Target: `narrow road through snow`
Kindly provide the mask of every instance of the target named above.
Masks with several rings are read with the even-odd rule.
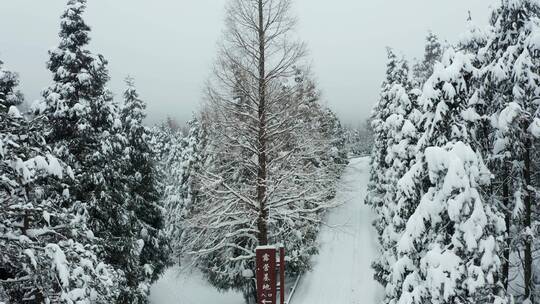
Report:
[[[376,304],[380,302],[382,293],[380,285],[374,281],[371,266],[371,262],[377,254],[376,239],[376,234],[371,224],[373,218],[371,209],[363,203],[366,194],[369,177],[369,158],[353,159],[343,175],[336,199],[342,201],[344,205],[330,212],[327,221],[328,226],[323,227],[320,236],[321,247],[319,255],[315,256],[313,270],[304,275],[290,304]]]
[[[377,254],[375,238],[376,234],[371,225],[372,215],[371,209],[363,204],[369,177],[369,158],[358,158],[351,161],[342,178],[336,199],[344,204],[330,212],[327,221],[328,225],[323,227],[319,237],[321,244],[320,253],[313,258],[314,263],[312,271],[304,275],[290,304],[379,304],[382,292],[381,287],[373,280],[373,272],[370,266],[371,262]],[[151,304],[209,304],[213,303],[228,304],[243,304],[242,296],[237,293],[219,293],[208,284],[197,274],[188,275],[184,274],[179,275],[170,269],[165,276],[152,287]]]

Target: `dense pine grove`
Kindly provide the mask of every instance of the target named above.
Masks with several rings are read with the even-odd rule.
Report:
[[[50,58],[46,65],[52,73],[53,82],[43,93],[43,98],[32,106],[34,115],[26,119],[15,107],[22,102],[22,95],[16,91],[17,74],[1,70],[2,128],[0,146],[2,160],[2,198],[1,249],[2,254],[0,295],[6,295],[8,303],[147,303],[150,284],[156,280],[169,262],[169,246],[164,230],[164,211],[160,204],[161,195],[156,176],[157,169],[149,142],[150,131],[143,125],[145,104],[138,97],[131,80],[127,82],[128,87],[122,105],[116,103],[106,85],[109,79],[106,60],[100,55],[93,55],[87,48],[90,30],[82,18],[86,5],[86,0],[70,0],[61,18],[59,46],[49,52]]]
[[[484,30],[476,27],[469,16],[467,31],[455,45],[441,43],[433,32],[428,35],[424,60],[415,64],[413,70],[409,72],[407,61],[389,50],[387,73],[380,99],[373,112],[374,145],[370,189],[366,202],[372,206],[378,216],[374,222],[383,254],[373,265],[376,279],[385,287],[385,303],[535,303],[539,300],[537,242],[538,227],[537,190],[537,169],[539,161],[536,150],[539,133],[538,99],[540,81],[539,40],[540,4],[533,0],[503,0],[492,12],[489,29]]]

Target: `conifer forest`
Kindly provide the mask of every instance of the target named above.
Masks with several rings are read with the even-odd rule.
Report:
[[[367,0],[322,1],[318,0],[125,1],[71,0],[0,0],[0,89],[0,304],[536,304],[540,304],[540,0],[501,0],[436,2],[411,0],[401,3]],[[262,271],[258,254],[264,250],[283,252],[274,298],[268,297],[273,277]],[[180,31],[153,32],[153,26],[180,27],[172,16],[184,17],[194,15]],[[354,27],[362,19],[380,19],[376,26]],[[106,6],[119,15],[105,26]],[[177,95],[190,91],[196,100],[178,100]],[[210,57],[200,41],[211,40]],[[172,33],[188,33],[193,40],[175,37]],[[141,47],[127,44],[128,36],[140,42]],[[177,53],[174,40],[178,39],[185,53]],[[38,45],[37,41],[54,41],[53,45]],[[208,64],[193,68],[199,58]],[[402,26],[408,35],[395,34]],[[132,27],[141,23],[147,32]],[[173,60],[182,57],[185,67]]]

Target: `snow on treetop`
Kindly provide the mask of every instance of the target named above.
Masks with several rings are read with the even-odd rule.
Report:
[[[11,106],[8,111],[8,115],[9,115],[15,118],[22,118],[22,116],[20,112],[17,108],[18,107],[12,106]]]
[[[506,132],[509,128],[509,127],[515,120],[518,117],[522,110],[520,105],[518,103],[514,102],[510,102],[505,109],[503,109],[499,115],[497,123],[499,124],[497,126],[500,131]]]

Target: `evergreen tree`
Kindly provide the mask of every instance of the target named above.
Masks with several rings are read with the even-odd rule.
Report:
[[[406,61],[396,55],[394,51],[387,48],[388,58],[386,78],[383,83],[379,102],[375,105],[372,116],[372,125],[374,132],[374,144],[371,163],[370,179],[366,201],[375,211],[376,217],[374,223],[383,252],[387,253],[388,240],[384,239],[385,229],[390,229],[392,206],[396,203],[388,198],[396,193],[392,189],[396,182],[393,177],[387,176],[387,172],[393,164],[392,156],[395,151],[389,151],[392,138],[397,124],[405,122],[396,122],[397,116],[392,115],[404,114],[404,109],[399,113],[394,113],[398,108],[411,106],[407,90],[410,90],[409,69]],[[392,260],[389,256],[382,255],[374,262],[375,278],[386,287]]]
[[[479,96],[484,100],[490,101],[488,112],[493,130],[490,145],[492,156],[490,166],[496,177],[496,197],[501,201],[508,233],[503,258],[503,280],[509,293],[521,296],[522,301],[529,300],[535,304],[534,293],[535,287],[533,278],[534,268],[534,248],[533,227],[537,226],[537,219],[534,215],[536,211],[536,191],[540,185],[533,176],[537,173],[538,156],[536,150],[538,136],[535,117],[538,108],[536,99],[540,92],[538,86],[540,79],[538,69],[540,63],[536,58],[539,51],[536,41],[539,26],[540,6],[538,2],[525,0],[513,1],[504,0],[493,12],[490,22],[493,30],[493,34],[483,55],[485,59],[484,70]],[[511,283],[512,272],[519,273],[518,279]],[[513,261],[522,260],[515,269],[511,269]]]
[[[186,137],[179,137],[170,139],[172,147],[161,165],[165,167],[166,181],[164,200],[167,212],[167,230],[178,262],[182,262],[181,257],[183,244],[186,237],[185,233],[186,220],[199,201],[200,197],[200,186],[198,181],[206,158],[205,149],[207,138],[205,128],[197,117],[188,123],[189,127],[189,132]]]
[[[159,249],[162,241],[155,241],[160,238],[161,216],[155,202],[139,205],[144,200],[137,196],[148,189],[141,189],[131,192],[136,182],[140,183],[153,179],[152,175],[145,171],[131,177],[129,170],[133,170],[132,153],[125,157],[125,151],[133,152],[130,146],[134,133],[124,132],[119,107],[112,99],[112,95],[105,85],[109,79],[106,60],[100,55],[94,56],[86,48],[89,41],[89,28],[81,18],[86,6],[86,0],[70,0],[61,19],[60,42],[58,49],[50,51],[50,59],[47,65],[53,75],[53,82],[43,95],[45,100],[35,106],[38,113],[43,113],[47,120],[46,139],[73,170],[75,181],[69,185],[71,194],[89,213],[89,226],[104,248],[102,257],[121,274],[120,281],[121,287],[118,299],[109,302],[124,303],[145,303],[149,284],[156,277],[163,267],[164,261],[156,262],[164,255],[155,255],[155,251],[164,252]],[[146,151],[142,151],[135,157],[142,156],[136,160],[142,171],[152,167],[145,162]],[[144,193],[151,198],[155,193]],[[152,187],[152,183],[148,183],[144,187]]]
[[[411,170],[421,170],[420,174],[412,172],[414,176],[426,177],[427,190],[422,196],[414,212],[408,220],[397,247],[400,260],[396,265],[401,268],[396,278],[402,282],[402,293],[395,299],[401,303],[504,303],[504,297],[500,297],[497,291],[501,262],[498,256],[500,243],[505,232],[504,219],[496,205],[481,197],[481,189],[490,183],[490,174],[479,153],[473,149],[474,135],[468,128],[463,114],[472,95],[469,81],[476,72],[472,62],[473,56],[448,49],[440,63],[435,65],[434,74],[427,80],[420,102],[425,110],[423,119],[426,130],[418,142],[420,167]]]
[[[88,102],[103,97],[106,83],[109,79],[105,67],[106,61],[100,56],[94,56],[84,47],[90,42],[89,33],[90,29],[81,17],[86,7],[86,0],[69,0],[66,11],[61,16],[60,42],[58,48],[49,51],[49,60],[46,65],[53,74],[53,84],[43,92],[44,102],[37,105],[39,111],[50,113],[48,117],[51,122],[52,129],[48,137],[54,141],[61,140],[75,140],[79,135],[80,129],[85,127],[79,120],[85,116],[83,112]]]
[[[14,90],[19,81],[16,74],[4,70],[0,67],[0,225],[0,301],[8,303],[109,303],[117,297],[118,281],[116,272],[99,257],[102,250],[92,232],[86,225],[88,216],[78,203],[72,200],[66,184],[72,181],[73,176],[71,168],[58,159],[45,141],[42,134],[43,122],[42,116],[29,121],[22,117],[15,105],[22,103],[22,95]]]
[[[386,217],[384,229],[381,236],[381,246],[383,250],[381,257],[382,265],[389,265],[388,276],[384,279],[387,283],[386,289],[387,302],[391,302],[394,297],[399,294],[401,286],[394,281],[403,272],[397,264],[398,254],[396,249],[399,238],[404,229],[407,221],[416,207],[419,194],[418,189],[412,191],[403,185],[404,177],[416,163],[417,152],[417,143],[422,131],[421,121],[422,113],[419,109],[417,101],[420,92],[411,88],[411,84],[406,82],[406,87],[401,84],[396,84],[391,90],[392,101],[389,105],[389,109],[392,114],[386,120],[384,124],[389,136],[387,153],[385,161],[388,168],[384,174],[388,186],[383,199],[383,203]]]
[[[468,122],[468,128],[472,135],[471,139],[475,142],[471,142],[475,149],[480,152],[488,163],[491,161],[491,150],[492,130],[489,117],[491,109],[491,100],[483,98],[482,93],[480,89],[484,70],[482,67],[487,63],[487,57],[484,55],[491,37],[491,32],[483,30],[478,27],[474,24],[470,14],[467,23],[467,29],[461,36],[456,48],[460,51],[471,56],[471,62],[478,72],[473,75],[468,81],[469,85],[469,89],[472,95],[468,102],[468,106],[462,114],[463,119]],[[489,196],[489,192],[484,194]]]
[[[124,93],[124,102],[121,109],[120,118],[122,125],[122,133],[126,140],[123,153],[122,174],[126,178],[125,185],[127,192],[127,208],[137,220],[133,229],[136,233],[135,237],[140,245],[137,261],[130,265],[126,274],[129,287],[122,295],[124,303],[146,303],[150,284],[156,280],[163,271],[168,262],[168,245],[163,231],[164,227],[164,218],[163,209],[159,204],[160,194],[153,152],[149,144],[151,132],[142,124],[146,116],[145,111],[146,105],[139,97],[134,85],[133,79],[128,77],[126,80],[127,88]]]
[[[19,82],[17,73],[12,72],[3,68],[3,63],[0,59],[0,100],[2,100],[3,110],[8,110],[12,106],[17,106],[22,103],[24,98],[21,92],[16,90]]]
[[[413,70],[414,79],[417,86],[422,87],[423,85],[433,73],[433,68],[436,62],[439,61],[443,53],[444,49],[437,35],[430,31],[426,37],[426,43],[425,48],[424,57],[421,62],[414,65]]]
[[[370,155],[372,151],[373,147],[373,132],[370,119],[367,119],[364,123],[360,124],[360,126],[356,128],[352,127],[345,127],[346,149],[349,155],[356,156],[361,156]]]

